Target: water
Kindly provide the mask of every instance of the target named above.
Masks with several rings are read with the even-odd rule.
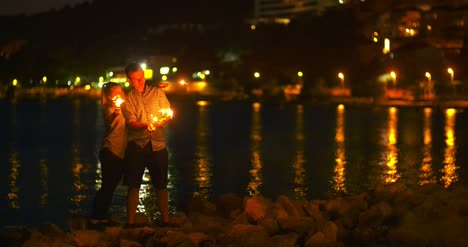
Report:
[[[468,117],[463,109],[368,107],[330,105],[326,106],[235,103],[189,102],[172,102],[175,116],[172,122],[166,127],[170,157],[170,203],[172,211],[182,209],[189,198],[196,195],[213,199],[222,194],[233,193],[243,196],[257,194],[274,199],[281,194],[294,198],[320,199],[325,193],[357,193],[371,189],[379,184],[399,181],[411,186],[429,183],[443,183],[447,188],[459,184],[466,185],[468,170],[465,165],[467,158],[468,134],[465,127],[468,123]],[[94,194],[100,183],[100,166],[97,156],[104,133],[104,125],[98,100],[77,100],[23,101],[16,102],[0,101],[0,111],[4,117],[0,124],[4,131],[0,151],[0,207],[2,225],[15,225],[38,226],[50,222],[64,227],[71,214],[87,215]],[[140,211],[155,215],[155,201],[149,184],[144,184],[141,189]],[[118,186],[111,211],[121,217],[125,217],[126,187]]]

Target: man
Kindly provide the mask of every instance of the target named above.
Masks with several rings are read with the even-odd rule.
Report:
[[[166,149],[165,138],[162,127],[171,119],[169,117],[165,119],[161,119],[161,110],[170,108],[170,104],[163,90],[156,86],[150,86],[146,84],[144,72],[138,63],[131,63],[126,67],[125,72],[128,79],[133,89],[127,95],[127,100],[122,109],[128,128],[128,142],[126,152],[126,165],[124,179],[124,184],[128,186],[127,209],[127,226],[134,226],[136,212],[139,201],[139,192],[145,167],[150,173],[152,183],[155,189],[157,201],[161,216],[161,222],[163,225],[168,224],[169,219],[168,210],[168,192],[167,188],[168,176],[168,153]],[[157,117],[160,121],[155,121]]]

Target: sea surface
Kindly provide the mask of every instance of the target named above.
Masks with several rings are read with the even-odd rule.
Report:
[[[174,119],[165,127],[170,161],[170,205],[172,211],[182,210],[194,195],[214,200],[221,194],[232,193],[244,196],[258,194],[274,200],[280,195],[296,198],[319,199],[327,193],[351,194],[363,192],[382,184],[401,182],[411,187],[429,183],[439,183],[449,189],[453,186],[466,185],[468,176],[468,115],[464,109],[362,106],[332,104],[324,105],[277,104],[273,103],[187,101],[173,100]],[[101,182],[100,164],[97,156],[105,133],[100,101],[88,99],[0,101],[1,127],[4,136],[0,139],[0,199],[1,225],[40,226],[49,222],[65,227],[71,215],[87,215],[93,197]],[[158,214],[153,193],[146,174],[141,190],[139,210],[152,217]],[[111,213],[125,218],[126,188],[120,185],[115,192]]]

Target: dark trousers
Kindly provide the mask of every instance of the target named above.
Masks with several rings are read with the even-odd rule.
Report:
[[[101,163],[101,167],[102,181],[101,187],[96,193],[93,203],[91,217],[95,219],[104,219],[107,217],[108,211],[112,202],[112,198],[115,190],[123,174],[124,160],[120,158],[111,152],[108,148],[105,148],[100,151],[99,158]]]

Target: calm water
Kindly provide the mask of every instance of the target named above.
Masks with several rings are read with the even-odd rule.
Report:
[[[166,128],[170,155],[170,203],[173,210],[181,209],[194,194],[212,199],[225,192],[246,195],[257,193],[273,199],[280,195],[311,199],[318,198],[327,192],[340,192],[357,193],[374,187],[379,184],[401,181],[411,186],[427,183],[441,183],[447,187],[462,183],[466,185],[468,149],[468,114],[461,109],[369,107],[343,106],[314,106],[237,103],[209,103],[205,105],[192,102],[172,102],[175,115],[173,122]],[[104,133],[104,127],[99,102],[93,100],[21,101],[15,103],[0,100],[0,111],[3,117],[0,125],[4,133],[0,143],[0,207],[2,225],[16,225],[39,226],[45,223],[54,223],[64,227],[70,214],[87,214],[91,200],[100,183],[100,166],[97,156]],[[154,216],[155,202],[149,186],[145,183],[141,189],[140,210]],[[125,215],[125,187],[119,186],[114,197],[112,211],[121,217]]]

